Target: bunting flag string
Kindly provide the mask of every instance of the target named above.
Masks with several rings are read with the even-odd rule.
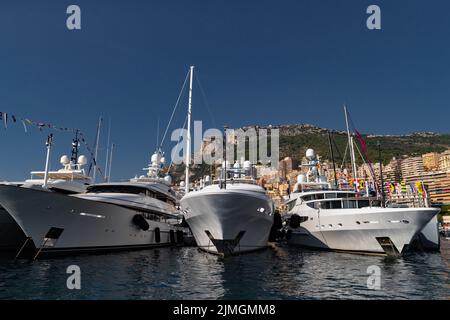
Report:
[[[103,176],[102,170],[97,165],[97,161],[96,161],[94,153],[90,147],[84,135],[80,129],[74,128],[63,127],[44,122],[36,121],[26,118],[17,117],[16,115],[13,115],[6,112],[0,112],[0,122],[2,122],[6,130],[8,127],[8,122],[10,118],[14,124],[19,121],[22,125],[25,133],[28,133],[28,126],[32,127],[36,127],[41,132],[45,129],[55,130],[59,131],[75,133],[79,134],[82,142],[86,149],[90,154],[90,156],[99,173]]]

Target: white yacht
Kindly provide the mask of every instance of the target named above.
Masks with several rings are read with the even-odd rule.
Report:
[[[320,176],[320,172],[316,169],[317,162],[313,150],[308,150],[307,156],[310,168],[307,175],[299,177],[295,192],[291,194],[291,199],[287,202],[289,210],[289,224],[287,228],[287,239],[289,244],[304,246],[312,248],[354,252],[397,255],[403,253],[408,247],[412,241],[429,222],[439,213],[439,209],[431,208],[388,208],[382,207],[379,198],[361,195],[353,191],[346,191],[332,190]]]
[[[39,190],[46,192],[56,192],[66,194],[71,194],[84,192],[88,185],[92,184],[92,179],[85,172],[84,167],[87,162],[87,158],[82,155],[78,157],[78,141],[76,138],[72,144],[72,155],[70,159],[66,154],[62,156],[60,162],[64,167],[56,171],[31,171],[31,178],[21,182],[6,182],[0,183],[0,185],[6,185]],[[20,246],[24,243],[26,237],[23,231],[14,219],[4,207],[0,206],[0,251],[19,250]]]
[[[219,179],[205,186],[199,190],[187,193],[181,200],[181,208],[188,224],[195,238],[198,247],[207,252],[226,256],[266,248],[268,244],[268,238],[273,222],[273,203],[262,187],[258,186],[252,174],[253,169],[249,161],[244,162],[243,170],[237,162],[233,169],[226,170],[224,165],[222,169],[222,178],[231,173],[232,177]]]
[[[181,241],[182,235],[178,231],[183,231],[175,225],[180,217],[176,205],[178,200],[177,196],[170,186],[171,182],[169,177],[159,177],[159,173],[162,161],[161,153],[156,153],[152,157],[147,176],[132,179],[128,182],[94,184],[89,186],[85,193],[69,195],[55,192],[49,192],[34,188],[26,188],[9,185],[0,185],[0,203],[15,220],[38,253],[43,252],[64,252],[146,248],[150,247],[171,245]]]

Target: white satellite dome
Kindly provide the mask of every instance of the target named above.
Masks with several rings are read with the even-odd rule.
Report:
[[[159,161],[159,155],[158,153],[154,153],[151,157],[151,161],[152,165],[154,163],[158,163]]]
[[[165,157],[161,157],[160,162],[161,164],[165,164]]]
[[[307,149],[306,153],[306,157],[308,160],[312,160],[316,158],[316,155],[314,150],[312,149]]]
[[[233,168],[238,169],[240,168],[240,163],[237,161],[236,160],[233,166]]]
[[[180,182],[180,187],[185,187],[185,182],[183,181]]]
[[[170,175],[167,175],[164,177],[164,181],[168,183],[169,184],[173,183],[172,182],[172,177]]]
[[[70,160],[68,156],[67,155],[63,155],[60,159],[60,162],[62,165],[66,165],[70,163]]]
[[[86,165],[88,161],[87,162],[87,157],[83,155],[80,155],[78,158],[78,164],[82,165]]]
[[[305,183],[306,181],[306,176],[303,174],[301,174],[297,176],[297,183]]]
[[[245,163],[243,165],[244,169],[249,169],[253,166],[252,165],[251,161],[247,161],[249,160],[243,162]]]

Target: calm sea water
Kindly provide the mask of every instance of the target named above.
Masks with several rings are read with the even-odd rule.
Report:
[[[12,261],[10,257],[0,257],[0,299],[392,299],[450,299],[450,244],[445,242],[441,253],[415,253],[402,258],[392,259],[383,257],[355,255],[342,253],[309,251],[281,245],[264,251],[222,259],[199,251],[194,247],[156,249],[123,253],[78,256],[48,259],[31,262],[26,260]],[[66,270],[69,265],[78,265],[81,269],[81,290],[68,290],[66,284],[67,277]],[[381,270],[381,290],[371,290],[367,288],[367,267],[377,265]]]

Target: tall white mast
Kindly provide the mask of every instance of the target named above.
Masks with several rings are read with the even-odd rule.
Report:
[[[50,164],[50,160],[52,147],[53,141],[53,134],[50,134],[47,139],[46,145],[47,149],[46,162],[45,167],[44,180],[43,187],[46,188],[48,183],[48,176]]]
[[[111,145],[111,147],[109,159],[108,173],[107,182],[110,182],[111,174],[112,160],[113,156],[114,146],[115,146],[113,142]]]
[[[99,143],[100,133],[102,121],[102,116],[101,118],[100,116],[98,125],[97,130],[96,142],[95,153],[94,158],[95,156],[94,163],[93,181],[95,184],[96,178],[97,168],[98,162],[97,158],[98,154]]]
[[[104,178],[105,181],[108,181],[108,176],[109,155],[110,139],[111,123],[111,119],[109,119],[108,126],[108,130],[107,145],[106,154]]]
[[[185,194],[188,194],[189,190],[189,169],[191,158],[191,136],[190,129],[191,123],[192,101],[192,94],[193,78],[193,74],[194,66],[190,66],[190,76],[189,95],[188,110],[187,131],[187,136],[186,143],[187,141],[186,154],[186,158],[185,163],[186,167],[185,180]]]
[[[347,110],[346,105],[344,105],[344,109],[345,115],[346,125],[348,138],[348,142],[350,149],[351,162],[352,164],[353,178],[356,179],[358,178],[356,163],[355,157],[355,153],[353,141],[353,138],[350,132],[348,117],[348,113]]]

